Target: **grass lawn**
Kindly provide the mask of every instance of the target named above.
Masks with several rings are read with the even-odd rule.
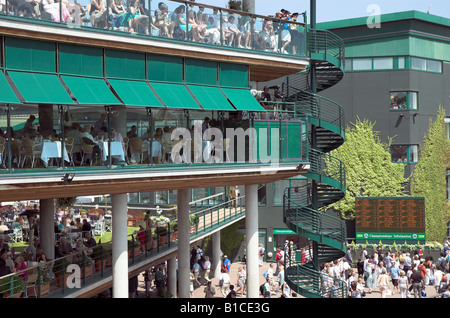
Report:
[[[112,232],[104,232],[106,233],[102,236],[95,236],[96,243],[97,241],[98,243],[101,238],[101,242],[104,243],[111,241],[112,237]],[[14,247],[15,251],[23,253],[22,252],[29,246],[28,242],[22,242],[18,243],[14,243]],[[128,227],[128,235],[130,235],[134,233],[135,231],[139,230],[139,227]]]

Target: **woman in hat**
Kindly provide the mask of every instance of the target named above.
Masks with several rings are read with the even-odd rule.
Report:
[[[409,287],[407,275],[406,277],[405,272],[404,270],[400,270],[398,284],[399,289],[401,297],[402,298],[407,298],[406,295],[407,292]]]

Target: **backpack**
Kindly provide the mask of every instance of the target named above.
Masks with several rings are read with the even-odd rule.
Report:
[[[265,287],[263,286],[266,284],[262,284],[262,286],[261,284],[259,288],[261,295],[264,295],[264,291]]]

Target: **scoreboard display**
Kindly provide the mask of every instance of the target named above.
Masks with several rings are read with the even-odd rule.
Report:
[[[365,242],[394,241],[398,243],[402,243],[406,240],[421,241],[425,241],[425,199],[422,197],[360,197],[356,199],[356,239],[360,242]]]

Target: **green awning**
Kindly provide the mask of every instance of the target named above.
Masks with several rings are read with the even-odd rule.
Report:
[[[81,105],[123,105],[114,95],[107,85],[104,79],[97,78],[93,78],[70,76],[66,76],[62,75],[61,77],[66,84],[69,89]]]
[[[202,107],[206,110],[234,111],[235,110],[223,94],[218,87],[205,86],[193,85],[187,85],[188,87],[199,102]]]
[[[250,91],[246,89],[242,89],[220,88],[223,92],[231,102],[236,109],[242,111],[266,111],[255,98],[250,92]]]
[[[56,74],[46,74],[26,72],[16,72],[10,71],[8,73],[26,103],[55,104],[75,104],[69,94],[67,93]]]
[[[0,73],[0,103],[6,103],[4,104],[13,103],[20,103],[20,102],[7,81],[5,76],[3,72],[1,70]]]
[[[157,97],[153,92],[147,83],[142,81],[118,80],[109,80],[109,82],[118,95],[127,106],[159,107],[163,107],[163,106]]]
[[[166,106],[170,108],[193,109],[201,109],[199,105],[191,95],[185,86],[181,84],[165,83],[156,83],[150,82],[150,84]]]

